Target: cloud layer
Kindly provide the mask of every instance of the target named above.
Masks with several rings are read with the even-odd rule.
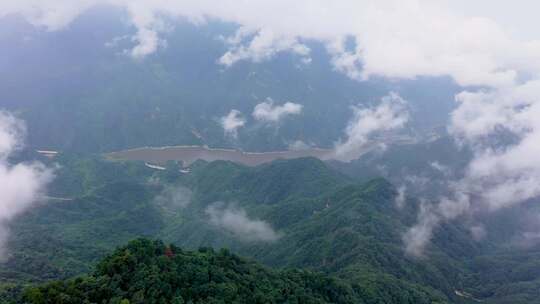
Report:
[[[271,99],[267,99],[267,101],[257,104],[254,109],[252,115],[254,118],[256,120],[267,123],[277,123],[281,120],[287,116],[293,115],[297,115],[301,113],[303,106],[297,103],[287,102],[282,105],[274,105],[274,101]]]
[[[234,138],[237,138],[238,133],[238,129],[244,126],[246,122],[242,115],[240,111],[233,109],[225,116],[220,119],[220,123],[222,127],[224,130],[225,134]]]
[[[473,149],[474,157],[467,167],[464,176],[460,179],[449,182],[451,194],[441,198],[430,210],[420,214],[417,225],[411,229],[405,237],[408,251],[414,254],[422,251],[427,244],[434,230],[440,222],[452,220],[465,214],[472,215],[479,211],[494,211],[504,208],[508,208],[540,196],[540,133],[540,80],[531,80],[522,84],[485,91],[463,92],[456,96],[459,106],[452,114],[449,130],[462,145],[467,145]],[[421,240],[409,244],[419,230],[423,230]]]
[[[308,59],[310,51],[304,41],[312,40],[324,43],[331,55],[334,68],[356,79],[364,79],[371,76],[381,76],[393,78],[413,78],[419,76],[440,76],[449,75],[462,85],[508,86],[514,84],[520,74],[536,73],[540,68],[540,42],[513,39],[501,26],[489,18],[468,16],[451,9],[448,1],[398,0],[369,1],[347,0],[336,3],[322,0],[300,0],[293,3],[284,0],[243,2],[227,0],[218,2],[206,0],[199,1],[129,0],[85,0],[81,1],[55,0],[49,1],[24,0],[16,2],[4,1],[0,6],[0,16],[13,13],[23,14],[33,24],[45,27],[49,30],[59,30],[65,27],[84,11],[95,5],[111,5],[125,8],[136,31],[133,37],[134,47],[127,52],[138,59],[151,54],[166,42],[160,36],[173,22],[167,21],[177,18],[185,18],[195,23],[203,23],[211,18],[235,23],[240,26],[236,34],[225,40],[230,49],[216,61],[228,67],[241,60],[261,61],[268,59],[280,52],[287,51]],[[347,40],[355,42],[352,48],[347,46]]]
[[[163,208],[167,211],[169,211],[173,213],[180,209],[187,207],[191,203],[192,193],[190,189],[180,186],[166,186],[154,199],[154,203],[155,203]]]
[[[409,116],[405,106],[406,102],[397,94],[392,92],[388,95],[383,97],[380,104],[372,108],[353,107],[353,111],[354,115],[352,119],[348,124],[345,131],[346,135],[346,139],[336,144],[335,149],[335,154],[336,158],[345,161],[356,159],[368,148],[367,145],[371,144],[370,137],[373,135],[383,131],[387,131],[403,127],[408,120]]]
[[[245,210],[230,204],[227,205],[220,202],[216,202],[206,208],[205,212],[209,217],[210,223],[233,234],[236,237],[241,240],[248,241],[260,241],[269,242],[276,241],[280,236],[267,222],[257,219],[253,219],[249,218]]]
[[[24,124],[13,116],[5,112],[0,112],[0,183],[1,187],[0,196],[0,258],[4,257],[6,249],[5,247],[8,236],[8,224],[17,216],[32,206],[43,191],[46,185],[52,178],[52,172],[40,163],[21,163],[13,165],[9,164],[8,157],[22,145],[22,140],[25,130]]]

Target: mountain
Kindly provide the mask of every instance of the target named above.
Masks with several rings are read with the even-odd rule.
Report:
[[[167,172],[156,172],[137,163],[106,163],[96,158],[83,160],[66,157],[58,178],[52,187],[54,195],[73,199],[66,201],[52,201],[28,213],[12,227],[15,237],[11,244],[12,257],[2,268],[2,277],[7,281],[51,279],[58,277],[67,277],[88,271],[93,263],[112,248],[138,236],[158,236],[189,248],[201,246],[226,246],[275,266],[305,266],[313,268],[317,265],[325,265],[320,270],[336,273],[340,266],[329,267],[329,263],[319,263],[325,256],[313,257],[300,251],[295,255],[283,254],[292,246],[306,249],[308,253],[313,243],[304,232],[311,234],[313,229],[321,230],[344,212],[343,205],[351,197],[361,196],[364,192],[375,191],[386,196],[376,204],[388,204],[393,192],[387,183],[375,181],[365,186],[349,186],[350,181],[338,172],[331,170],[320,161],[311,158],[288,161],[279,161],[253,168],[245,167],[227,162],[200,163],[192,168],[192,173],[172,178],[171,182],[183,184],[191,189],[191,203],[186,206],[162,205],[153,198],[171,186],[157,181],[167,179]],[[217,201],[236,202],[237,207],[247,211],[250,216],[270,222],[274,228],[284,234],[283,238],[269,244],[248,242],[229,232],[209,224],[206,210]],[[365,230],[361,233],[376,233],[382,235],[391,231]],[[376,248],[366,248],[359,251],[375,253]],[[351,192],[349,196],[339,198],[356,187],[356,192]],[[335,232],[328,231],[328,237],[334,238]],[[380,210],[389,210],[393,206],[387,205]],[[375,272],[381,271],[380,267],[373,266]],[[350,224],[339,219],[342,226]],[[310,252],[324,254],[320,249]],[[399,235],[393,235],[393,241],[399,239]],[[368,212],[379,212],[378,207]],[[80,172],[74,177],[73,172]]]
[[[301,303],[364,303],[357,291],[342,281],[317,273],[295,269],[276,271],[264,267],[257,263],[243,259],[224,249],[216,252],[209,248],[202,248],[197,251],[185,251],[173,245],[166,246],[162,242],[139,239],[119,248],[99,262],[92,274],[65,281],[58,281],[31,288],[25,292],[21,303],[122,303]]]
[[[123,22],[127,17],[124,11],[109,7],[96,7],[85,12],[63,31],[52,32],[30,26],[21,18],[13,16],[0,19],[0,45],[9,45],[0,60],[0,70],[10,72],[0,74],[0,107],[18,114],[28,125],[28,143],[32,148],[76,152],[106,152],[144,146],[187,145],[206,145],[219,148],[234,147],[250,151],[272,151],[285,149],[297,140],[319,147],[332,147],[342,136],[348,120],[354,115],[349,108],[354,105],[372,105],[393,90],[410,100],[411,113],[415,118],[413,126],[420,133],[446,122],[448,110],[454,106],[454,93],[459,89],[449,78],[420,79],[416,81],[387,81],[380,79],[358,82],[336,71],[324,44],[306,41],[310,48],[311,64],[305,64],[295,55],[280,52],[272,61],[258,63],[242,62],[228,68],[216,63],[228,49],[222,38],[233,35],[238,25],[215,20],[196,25],[186,20],[169,20],[174,26],[164,37],[168,46],[142,61],[135,61],[121,51],[130,47],[130,39],[121,40],[119,45],[110,46],[116,38],[134,34],[134,29]],[[270,98],[277,104],[292,102],[303,104],[302,113],[292,118],[286,118],[277,124],[259,122],[251,116],[256,104],[263,102]],[[225,136],[219,120],[233,109],[241,111],[247,122],[239,131],[237,139]],[[97,28],[95,20],[100,20]]]
[[[332,261],[316,268],[316,262],[332,252],[319,251],[324,255],[300,257],[301,253],[284,256],[284,249],[294,246],[308,250],[312,243],[306,234],[321,233],[329,217],[331,218],[345,211],[339,206],[346,202],[345,197],[339,198],[352,187],[358,189],[349,198],[372,191],[384,193],[383,201],[392,197],[391,185],[383,181],[375,181],[364,186],[354,186],[349,179],[314,158],[282,160],[252,168],[221,161],[209,163],[199,162],[193,165],[191,173],[185,174],[150,169],[139,163],[128,162],[124,163],[106,162],[97,158],[83,158],[64,155],[56,160],[63,164],[57,173],[58,177],[50,188],[53,196],[70,200],[52,200],[27,213],[12,225],[12,237],[9,244],[11,258],[0,267],[2,280],[12,286],[22,282],[36,282],[58,278],[66,278],[89,271],[95,263],[113,248],[139,236],[159,237],[183,247],[195,249],[201,246],[226,247],[275,267],[304,267],[337,274],[341,268]],[[423,303],[430,298],[445,298],[442,294],[401,280],[390,274],[384,275],[382,266],[372,265],[368,276],[382,274],[377,277],[364,278],[357,286],[369,294],[364,296],[378,302],[393,298],[405,303],[411,298]],[[241,233],[212,223],[208,211],[210,206],[220,209],[222,205],[245,213],[248,224],[263,221],[271,226],[277,237],[271,240],[245,239]],[[353,264],[368,266],[372,261],[356,259]],[[375,255],[374,248],[366,248],[361,251]],[[329,242],[337,232],[328,231]],[[182,196],[189,196],[187,204],[182,203]],[[390,209],[391,205],[381,206],[381,211]],[[341,225],[348,224],[335,217]],[[365,229],[362,233],[375,233]],[[167,199],[155,199],[160,196]]]
[[[540,46],[523,22],[529,15],[512,3],[488,6],[421,1],[299,1],[247,1],[243,2],[119,0],[51,1],[0,1],[0,297],[0,302],[181,302],[402,303],[511,304],[540,303],[540,175],[538,105],[540,65]]]
[[[474,297],[488,303],[534,303],[538,273],[538,256],[536,247],[521,251],[521,259],[527,259],[526,267],[514,268],[516,255],[508,245],[514,235],[507,231],[507,237],[493,235],[483,241],[475,241],[462,223],[447,223],[438,230],[422,259],[405,254],[402,236],[416,221],[420,201],[408,196],[403,207],[396,205],[397,190],[391,183],[381,178],[360,182],[341,173],[322,161],[312,158],[280,160],[254,167],[249,167],[225,161],[205,162],[199,161],[190,166],[190,173],[182,173],[171,163],[166,170],[151,169],[141,162],[111,162],[98,157],[84,157],[80,155],[60,154],[55,161],[60,164],[55,181],[51,185],[48,201],[30,210],[10,225],[9,258],[0,266],[3,294],[15,292],[25,285],[56,279],[64,279],[90,272],[95,265],[115,248],[139,237],[159,238],[183,248],[195,250],[200,247],[228,248],[233,252],[256,260],[276,269],[295,267],[329,274],[349,283],[367,303],[431,303],[435,302],[466,303]],[[512,215],[499,214],[499,218],[490,218],[493,222],[489,229],[503,230],[519,225]]]

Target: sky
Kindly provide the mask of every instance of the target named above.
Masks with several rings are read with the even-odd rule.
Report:
[[[423,208],[418,217],[418,222],[404,237],[407,252],[419,256],[440,223],[470,214],[479,209],[492,211],[510,207],[540,195],[540,153],[540,34],[537,30],[540,24],[535,15],[540,9],[540,3],[530,0],[507,1],[423,0],[344,0],[340,1],[312,0],[209,1],[131,0],[86,0],[80,1],[58,0],[23,0],[0,2],[0,15],[20,14],[35,26],[51,31],[62,31],[82,12],[96,5],[109,5],[124,8],[135,31],[131,38],[134,47],[120,51],[134,60],[144,60],[166,45],[165,34],[178,18],[188,19],[195,24],[203,24],[212,18],[240,25],[233,35],[222,38],[227,49],[215,63],[227,68],[241,61],[261,62],[270,60],[280,52],[294,53],[305,64],[311,63],[310,50],[305,41],[318,41],[326,47],[334,70],[360,82],[376,76],[392,80],[447,76],[452,78],[463,90],[455,96],[457,108],[450,115],[448,130],[458,143],[472,147],[475,156],[460,179],[447,181],[452,193]],[[344,149],[359,149],[366,141],[366,125],[370,133],[387,129],[403,127],[408,117],[402,110],[403,99],[392,96],[373,109],[351,109],[353,118],[347,127],[344,141],[337,144]],[[290,103],[282,106],[266,102],[253,112],[254,117],[269,121],[279,120],[284,115],[300,115],[303,106]],[[236,130],[244,125],[244,116],[233,110],[221,120],[225,132],[235,136]],[[498,147],[491,140],[502,132],[510,132],[518,140]],[[353,47],[348,47],[346,41],[353,41]],[[468,193],[477,195],[473,200]]]
[[[499,24],[515,38],[524,40],[535,39],[540,39],[540,32],[537,30],[540,22],[537,17],[537,13],[540,9],[540,2],[533,0],[524,0],[510,1],[498,0],[494,1],[486,0],[453,0],[444,2],[448,7],[456,12],[465,16],[483,16],[491,19]]]

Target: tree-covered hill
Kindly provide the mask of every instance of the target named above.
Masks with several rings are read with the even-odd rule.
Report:
[[[222,161],[210,163],[199,162],[193,165],[189,174],[179,173],[173,166],[165,171],[147,169],[142,163],[129,162],[121,163],[104,161],[99,158],[62,155],[56,161],[62,165],[57,172],[57,178],[51,186],[51,196],[69,198],[70,200],[50,200],[25,214],[20,220],[12,224],[12,236],[9,243],[9,259],[0,266],[0,274],[8,290],[22,282],[31,283],[58,278],[66,278],[88,272],[96,262],[112,249],[136,237],[157,237],[186,248],[195,249],[201,246],[226,247],[237,253],[255,258],[271,266],[288,267],[306,266],[314,270],[338,274],[347,280],[347,272],[342,272],[346,258],[348,266],[355,265],[365,275],[354,284],[365,292],[364,297],[374,303],[384,303],[390,301],[397,303],[424,302],[445,297],[442,293],[422,286],[423,282],[410,283],[388,271],[394,264],[372,264],[373,260],[363,259],[362,255],[377,256],[383,239],[390,235],[398,244],[382,256],[390,254],[393,260],[401,258],[399,231],[390,231],[397,226],[387,224],[385,215],[380,231],[366,227],[349,233],[345,226],[355,221],[344,208],[349,199],[373,191],[383,193],[379,202],[370,197],[357,198],[369,207],[370,202],[379,205],[364,212],[392,212],[393,189],[391,185],[382,180],[359,186],[318,160],[311,158],[278,161],[253,168]],[[208,210],[213,207],[218,208],[219,204],[245,215],[242,219],[250,224],[264,222],[275,231],[275,238],[270,241],[247,238],[234,227],[217,225],[211,220]],[[351,256],[343,246],[351,241],[357,249]],[[335,242],[336,250],[332,252],[327,251],[328,242]],[[286,252],[296,246],[298,250]],[[373,244],[362,249],[363,244]],[[355,190],[348,195],[344,194],[350,190]],[[412,271],[413,264],[406,268]],[[314,241],[320,241],[316,248]]]
[[[55,303],[75,304],[84,303],[149,303],[217,303],[354,303],[364,303],[358,292],[344,282],[319,273],[296,269],[277,271],[264,267],[257,263],[240,258],[226,250],[214,251],[210,248],[202,248],[197,251],[185,251],[173,245],[166,246],[160,241],[152,241],[145,239],[137,239],[106,257],[99,263],[92,274],[68,280],[49,283],[28,289],[24,294],[22,303],[32,303],[36,304]]]
[[[299,267],[333,275],[351,284],[367,303],[427,303],[442,301],[460,303],[465,299],[454,292],[465,292],[487,303],[506,303],[494,301],[501,297],[520,300],[512,303],[530,303],[538,283],[537,252],[534,248],[520,251],[530,268],[515,268],[510,248],[503,248],[509,238],[501,239],[493,236],[484,242],[476,242],[461,224],[449,223],[437,231],[423,258],[410,257],[404,252],[403,233],[416,222],[419,202],[410,196],[402,208],[395,205],[397,192],[393,185],[381,178],[361,184],[341,174],[319,160],[311,158],[277,161],[256,167],[248,167],[224,161],[193,163],[190,173],[181,173],[174,164],[169,164],[166,170],[153,170],[138,162],[110,162],[97,157],[63,154],[53,161],[59,164],[49,195],[63,200],[51,198],[26,213],[10,225],[11,230],[7,258],[0,266],[0,293],[8,296],[27,285],[89,273],[98,262],[115,248],[137,237],[159,238],[188,250],[194,250],[200,247],[226,248],[272,267]],[[503,231],[513,223],[504,218],[494,219],[493,227]]]

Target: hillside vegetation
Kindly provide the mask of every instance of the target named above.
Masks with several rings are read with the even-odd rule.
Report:
[[[162,242],[139,239],[131,242],[126,246],[119,248],[100,262],[92,274],[64,281],[58,281],[28,289],[24,294],[22,302],[39,304],[46,303],[122,303],[244,303],[364,303],[357,293],[348,285],[340,281],[318,273],[293,269],[280,271],[274,271],[255,263],[241,258],[224,249],[216,252],[209,248],[202,248],[197,251],[184,251],[173,245],[166,246]]]
[[[50,188],[50,196],[66,198],[71,200],[50,200],[25,214],[10,226],[12,232],[9,244],[9,259],[0,265],[1,293],[7,299],[21,293],[25,286],[57,279],[66,279],[93,271],[98,262],[117,247],[139,237],[158,238],[187,250],[195,250],[200,247],[227,248],[232,252],[254,259],[276,269],[293,267],[330,274],[346,282],[365,303],[430,303],[445,302],[466,303],[473,300],[457,295],[455,291],[465,292],[488,303],[534,303],[538,284],[537,256],[532,249],[522,253],[532,267],[514,268],[512,260],[494,240],[484,243],[475,242],[461,225],[444,225],[438,232],[423,258],[410,257],[403,250],[402,234],[416,221],[418,202],[410,197],[402,209],[395,205],[396,189],[388,182],[381,178],[358,184],[315,158],[280,160],[253,168],[222,161],[194,163],[189,174],[183,174],[171,163],[165,171],[153,170],[137,162],[107,162],[98,157],[83,157],[65,154],[55,160],[62,165],[58,170],[56,179]],[[225,214],[248,223],[241,227],[221,219]]]

